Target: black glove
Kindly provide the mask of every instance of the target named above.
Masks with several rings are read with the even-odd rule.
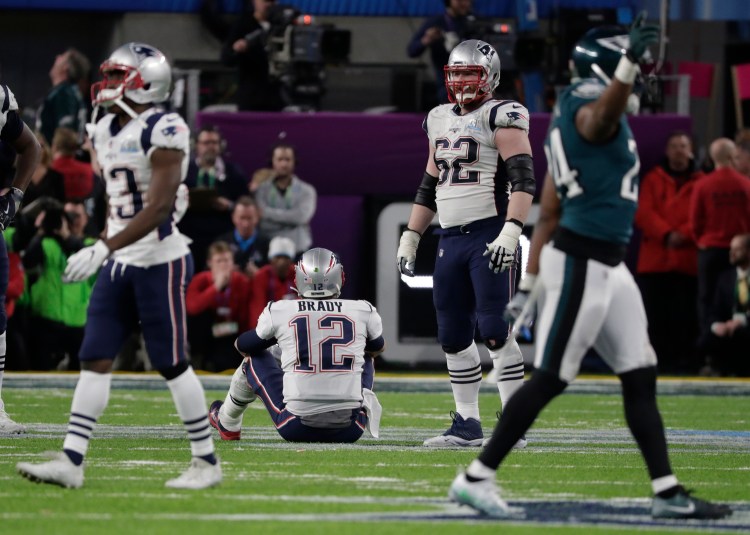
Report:
[[[3,231],[10,226],[18,210],[23,199],[23,192],[17,188],[11,188],[9,191],[0,197],[0,231]]]
[[[629,39],[630,45],[625,54],[631,62],[635,64],[639,63],[649,46],[658,43],[660,32],[660,26],[655,24],[646,24],[647,11],[642,11],[636,18],[631,27],[629,34]]]

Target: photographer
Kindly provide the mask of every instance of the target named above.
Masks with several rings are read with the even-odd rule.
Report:
[[[284,106],[279,82],[269,75],[269,62],[266,48],[267,36],[271,28],[270,19],[276,0],[252,0],[253,11],[246,9],[232,27],[222,49],[222,62],[229,66],[236,66],[238,75],[237,102],[240,111],[280,111]]]
[[[444,67],[448,62],[449,55],[453,48],[461,42],[469,38],[469,30],[474,18],[472,11],[473,0],[445,0],[445,11],[440,14],[426,20],[413,36],[407,47],[407,53],[410,58],[416,58],[422,55],[425,50],[429,49],[435,76],[438,103],[447,103],[448,99],[444,81]]]
[[[59,203],[52,201],[45,204],[36,218],[37,233],[32,239],[23,256],[23,265],[31,277],[35,275],[35,281],[30,287],[31,333],[44,333],[44,336],[35,336],[28,341],[30,348],[29,354],[32,368],[38,370],[48,370],[63,363],[66,353],[69,358],[62,369],[78,369],[78,354],[82,340],[88,304],[95,277],[81,282],[69,283],[63,282],[63,274],[69,256],[84,246],[92,244],[95,240],[82,236],[86,214],[81,203],[67,203],[65,211]],[[70,230],[75,229],[77,235]]]

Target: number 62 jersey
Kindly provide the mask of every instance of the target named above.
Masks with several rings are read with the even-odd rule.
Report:
[[[529,115],[527,109],[519,103],[509,100],[488,100],[475,110],[462,116],[457,105],[443,104],[432,109],[423,123],[423,128],[428,135],[430,146],[435,148],[434,161],[440,172],[436,192],[437,213],[442,228],[453,227],[496,216],[505,216],[510,192],[510,186],[504,164],[499,155],[499,148],[495,143],[495,134],[499,128],[516,128],[528,133],[529,127]]]
[[[184,120],[177,113],[165,113],[157,108],[150,108],[139,115],[139,120],[131,120],[121,129],[115,114],[108,114],[97,122],[92,140],[106,185],[109,207],[106,236],[110,237],[122,231],[133,217],[148,204],[148,191],[152,176],[150,157],[154,150],[161,148],[182,151],[181,181],[184,182],[187,172],[190,149],[189,143],[190,131]],[[113,253],[112,257],[119,262],[140,267],[146,267],[172,261],[189,253],[188,241],[177,229],[176,223],[183,214],[187,206],[185,185],[181,185],[172,212],[160,226],[136,242]]]

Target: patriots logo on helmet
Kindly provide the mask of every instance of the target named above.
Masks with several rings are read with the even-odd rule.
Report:
[[[139,58],[141,60],[146,57],[152,57],[157,55],[157,51],[154,49],[148,46],[140,44],[132,44],[131,49]]]

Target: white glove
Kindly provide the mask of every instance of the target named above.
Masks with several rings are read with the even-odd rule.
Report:
[[[110,254],[110,250],[102,240],[99,240],[92,245],[83,248],[68,258],[66,268],[62,279],[67,282],[76,282],[84,280],[95,274]]]
[[[519,238],[522,232],[522,227],[512,222],[506,221],[498,237],[492,242],[487,244],[487,249],[482,256],[490,255],[489,269],[496,273],[509,269],[513,263]]]
[[[536,275],[534,274],[526,273],[525,279],[522,279],[513,298],[509,301],[505,308],[503,316],[508,323],[513,323],[517,320],[528,300],[530,292],[533,287],[536,280]]]
[[[397,266],[400,273],[413,278],[415,266],[417,248],[422,236],[417,232],[408,228],[402,233],[397,254]]]

